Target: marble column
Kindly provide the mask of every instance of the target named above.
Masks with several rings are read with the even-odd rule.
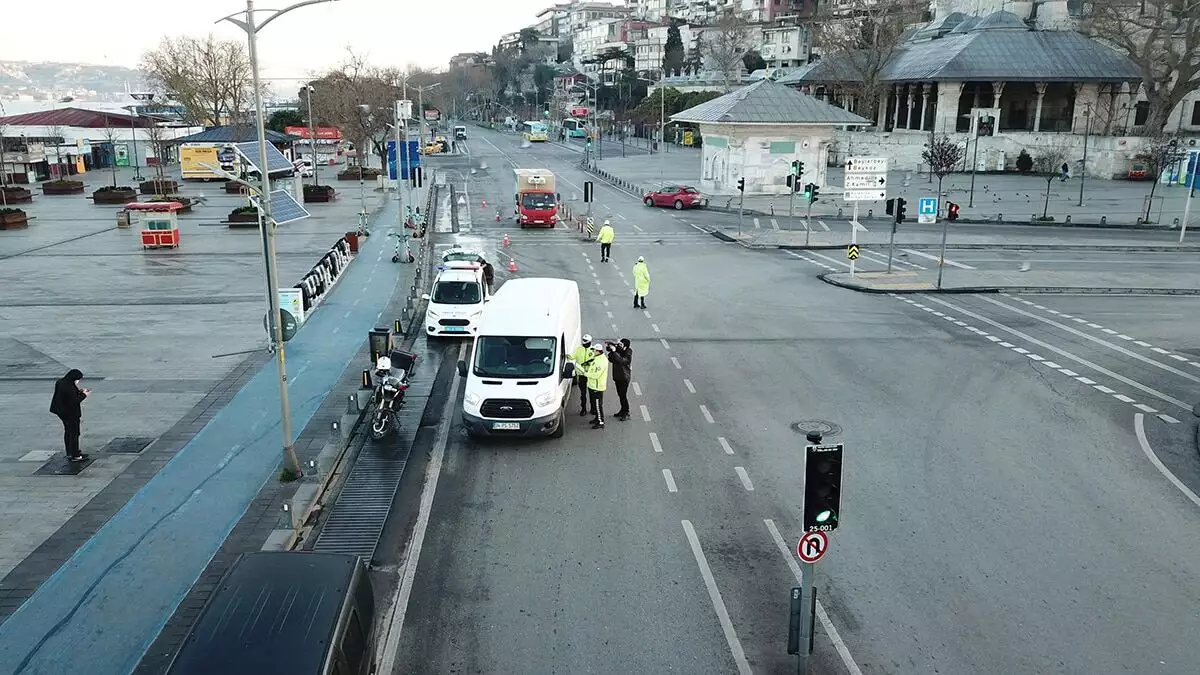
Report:
[[[893,107],[892,120],[892,130],[895,131],[898,127],[900,106],[902,95],[901,89],[902,85],[897,85],[894,87],[895,97],[895,102]]]
[[[1040,132],[1040,128],[1044,99],[1048,85],[1047,83],[1035,83],[1037,95],[1035,114],[1033,129],[1034,132]]]
[[[921,104],[920,111],[919,131],[924,131],[926,122],[929,98],[930,90],[930,85],[926,83],[921,85]]]

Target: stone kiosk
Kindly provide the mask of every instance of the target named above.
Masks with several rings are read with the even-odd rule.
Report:
[[[739,178],[745,178],[746,194],[788,194],[787,178],[793,161],[798,160],[804,164],[804,173],[800,178],[801,183],[825,184],[828,155],[836,129],[871,124],[867,119],[783,85],[765,79],[671,116],[672,121],[697,124],[703,137],[700,190],[712,194],[735,194]]]

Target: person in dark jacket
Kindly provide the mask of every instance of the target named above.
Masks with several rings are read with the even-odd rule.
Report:
[[[81,403],[90,394],[90,390],[80,386],[79,381],[84,377],[79,369],[71,369],[64,377],[56,381],[52,401],[50,407],[50,412],[60,418],[64,426],[64,437],[65,451],[70,461],[85,461],[89,456],[81,453],[79,446],[81,411]]]
[[[627,394],[631,378],[631,366],[633,354],[630,339],[623,338],[617,343],[610,343],[608,356],[612,367],[611,371],[620,404],[620,409],[615,417],[622,421],[627,421],[630,415],[630,409]]]
[[[489,296],[494,293],[494,269],[490,262],[484,261],[482,265],[483,276]]]

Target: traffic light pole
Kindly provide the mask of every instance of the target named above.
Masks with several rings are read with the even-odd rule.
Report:
[[[941,239],[940,254],[938,260],[938,274],[936,288],[940,289],[942,285],[942,281],[947,240],[948,223],[948,219],[943,219],[943,227]]]
[[[811,228],[811,213],[812,201],[808,199],[806,210],[806,220],[805,224],[806,228],[806,239],[805,246],[808,247],[810,242]]]
[[[889,250],[887,268],[887,272],[888,274],[892,273],[894,252],[895,236],[897,229],[897,224],[895,221],[895,216],[892,220],[889,242]]]
[[[809,658],[811,654],[810,646],[813,641],[813,635],[815,611],[814,582],[816,563],[799,563],[801,571],[801,607],[800,634],[797,670],[798,675],[809,675],[810,671]]]
[[[738,232],[740,238],[742,232],[744,216],[744,188],[740,191],[739,202],[739,223]]]

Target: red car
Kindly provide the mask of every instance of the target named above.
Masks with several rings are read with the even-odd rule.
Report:
[[[660,206],[665,207],[672,207],[677,210],[707,206],[707,201],[698,190],[690,186],[672,185],[665,185],[655,190],[646,192],[643,199],[644,204],[648,207]]]

